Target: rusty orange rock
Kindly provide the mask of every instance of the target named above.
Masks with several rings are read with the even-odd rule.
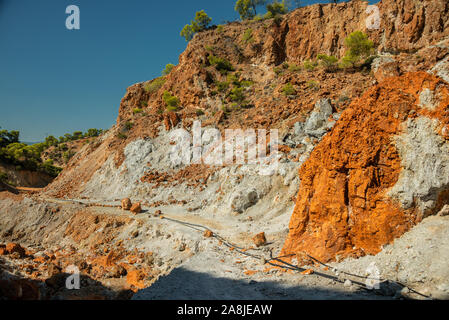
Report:
[[[17,253],[19,256],[21,258],[26,256],[26,253],[24,248],[18,244],[12,243],[10,243],[6,245],[6,251],[10,254],[12,254]]]
[[[135,214],[138,214],[142,212],[142,208],[140,203],[136,203],[131,207],[130,211]]]
[[[0,245],[0,256],[3,255],[7,255],[8,253],[6,249],[6,245]]]
[[[379,253],[382,246],[391,242],[405,233],[421,219],[422,214],[415,209],[403,210],[400,205],[388,198],[387,191],[397,183],[401,169],[401,159],[391,138],[400,132],[400,125],[416,112],[425,113],[416,105],[424,86],[434,88],[442,81],[424,72],[419,72],[391,78],[367,91],[362,97],[354,101],[343,114],[331,133],[327,135],[315,149],[299,171],[301,182],[296,204],[289,226],[289,234],[284,245],[281,255],[307,253],[324,262],[333,261],[337,255],[344,257]],[[444,124],[448,122],[447,115],[435,113],[430,116],[439,117]]]
[[[212,231],[208,230],[206,230],[204,234],[204,237],[208,238],[212,238],[214,235],[214,233]]]
[[[314,270],[310,269],[308,269],[300,273],[303,275],[310,275],[314,274]]]

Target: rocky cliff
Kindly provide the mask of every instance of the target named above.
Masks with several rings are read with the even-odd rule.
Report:
[[[379,29],[366,29],[372,11],[367,10],[368,3],[359,0],[347,3],[308,6],[289,13],[281,21],[274,19],[256,22],[236,22],[197,34],[180,56],[179,63],[168,76],[131,86],[122,100],[116,126],[94,146],[90,145],[77,154],[64,172],[47,190],[48,195],[110,199],[119,199],[130,196],[155,202],[185,201],[221,209],[223,199],[218,189],[233,201],[250,180],[257,193],[257,199],[263,199],[275,185],[272,178],[251,177],[238,169],[235,175],[244,179],[230,185],[225,183],[231,169],[190,166],[173,167],[169,158],[170,151],[169,130],[181,127],[190,128],[195,120],[202,121],[203,127],[232,128],[279,128],[284,145],[280,177],[288,188],[286,204],[299,192],[284,252],[305,250],[325,260],[333,259],[338,253],[359,255],[377,253],[383,244],[389,243],[424,217],[437,211],[446,202],[440,198],[446,187],[446,183],[433,181],[423,167],[407,162],[412,146],[420,148],[413,153],[428,152],[420,142],[412,139],[428,133],[437,146],[432,159],[445,166],[443,154],[446,90],[444,79],[448,48],[444,40],[449,34],[449,9],[447,1],[382,1],[378,4],[380,21]],[[344,56],[344,38],[355,30],[364,30],[376,45],[378,57],[374,62],[372,72],[329,72],[296,68],[304,61],[322,53]],[[324,118],[325,128],[321,135],[307,134],[300,130],[309,120],[318,104],[326,100],[330,107]],[[179,98],[180,103],[176,111],[167,111],[163,97],[165,90]],[[225,73],[212,63],[210,57],[219,57],[228,61],[232,67]],[[230,95],[231,88],[243,88],[243,98],[235,102]],[[319,144],[300,171],[299,180],[290,178]],[[284,95],[283,88],[289,83],[297,94]],[[320,142],[321,138],[336,122],[331,118],[340,119],[334,129]],[[441,134],[432,136],[429,128]],[[430,71],[434,77],[418,71]],[[421,126],[427,128],[426,133],[420,131]],[[445,170],[437,169],[436,176]],[[429,110],[428,102],[435,106]]]
[[[49,208],[33,214],[37,222],[43,219],[52,225],[48,237],[44,227],[32,231],[47,244],[56,241],[56,235],[64,238],[64,244],[82,248],[96,257],[118,250],[114,243],[125,244],[127,257],[138,246],[142,262],[147,250],[153,252],[161,262],[152,266],[154,274],[162,274],[181,264],[180,260],[200,253],[213,260],[205,251],[213,245],[163,221],[149,220],[167,212],[175,217],[214,227],[230,239],[251,246],[253,235],[265,232],[269,250],[294,258],[303,265],[311,262],[307,254],[324,262],[376,254],[430,215],[447,212],[449,188],[449,5],[447,1],[385,0],[378,3],[380,28],[366,28],[373,14],[364,1],[310,6],[298,9],[278,19],[247,22],[235,22],[198,33],[180,56],[179,63],[167,76],[132,85],[121,100],[117,124],[93,143],[83,146],[56,180],[39,195],[39,201],[54,203]],[[261,175],[257,166],[235,164],[231,165],[177,164],[171,161],[173,142],[171,135],[176,128],[193,129],[194,121],[201,121],[201,143],[192,144],[195,148],[211,146],[206,131],[215,127],[223,135],[226,129],[278,129],[280,140],[277,144],[279,165],[271,175]],[[375,44],[376,55],[371,67],[330,72],[318,67],[312,70],[302,67],[303,62],[323,53],[342,57],[346,51],[344,39],[355,30],[364,31]],[[7,240],[32,242],[27,229],[35,228],[8,209],[0,222],[0,229]],[[115,207],[125,197],[141,203],[145,216],[125,216]],[[93,277],[101,278],[120,264],[99,265],[92,262]],[[19,208],[24,216],[34,204],[18,204],[8,199],[3,208]],[[167,92],[179,102],[167,109]],[[124,261],[127,271],[134,272],[137,264]],[[64,218],[57,214],[55,204],[64,208]],[[213,247],[217,256],[224,259],[224,250]],[[235,269],[243,275],[254,274],[250,269]],[[192,259],[190,267],[197,272],[199,267]],[[146,286],[135,280],[133,289]],[[273,145],[270,135],[266,135],[266,144]],[[446,229],[442,227],[437,234],[444,235]],[[261,277],[271,271],[259,270]]]

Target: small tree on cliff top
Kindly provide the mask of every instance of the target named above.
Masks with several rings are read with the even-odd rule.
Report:
[[[253,19],[257,14],[257,7],[263,5],[265,5],[267,1],[265,0],[238,0],[235,5],[235,10],[239,13],[241,20],[246,20]]]
[[[213,19],[209,17],[204,10],[203,10],[196,12],[195,17],[195,18],[191,23],[190,25],[186,25],[182,30],[180,34],[180,35],[186,39],[186,41],[190,41],[196,33],[200,32],[204,30],[208,27],[212,20]]]

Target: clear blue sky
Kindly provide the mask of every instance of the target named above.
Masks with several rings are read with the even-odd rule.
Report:
[[[115,123],[120,102],[128,86],[160,76],[161,71],[167,63],[177,64],[179,55],[186,48],[186,41],[178,35],[183,26],[190,22],[196,11],[203,9],[212,17],[214,24],[220,24],[227,20],[235,20],[239,17],[233,9],[235,0],[195,0],[189,1],[171,0],[0,0],[0,128],[21,131],[21,141],[41,141],[48,135],[60,136],[67,132],[84,131],[90,128],[108,128]],[[81,30],[66,30],[65,23],[67,16],[65,10],[68,5],[78,5],[81,12]],[[305,4],[325,1],[301,1]]]

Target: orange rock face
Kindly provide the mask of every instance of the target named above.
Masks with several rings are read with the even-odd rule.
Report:
[[[423,213],[414,208],[403,210],[399,204],[388,198],[386,194],[397,182],[401,171],[401,159],[391,138],[400,132],[400,125],[409,118],[421,115],[439,118],[444,125],[448,120],[447,110],[448,99],[442,102],[439,108],[432,113],[418,107],[419,95],[424,87],[433,90],[443,81],[423,72],[391,78],[367,91],[360,99],[354,101],[344,113],[332,131],[324,138],[301,168],[299,172],[301,183],[296,205],[289,226],[290,231],[281,254],[299,254],[305,252],[324,262],[335,260],[336,256],[361,256],[367,254],[377,254],[383,245],[390,243],[420,221]]]

